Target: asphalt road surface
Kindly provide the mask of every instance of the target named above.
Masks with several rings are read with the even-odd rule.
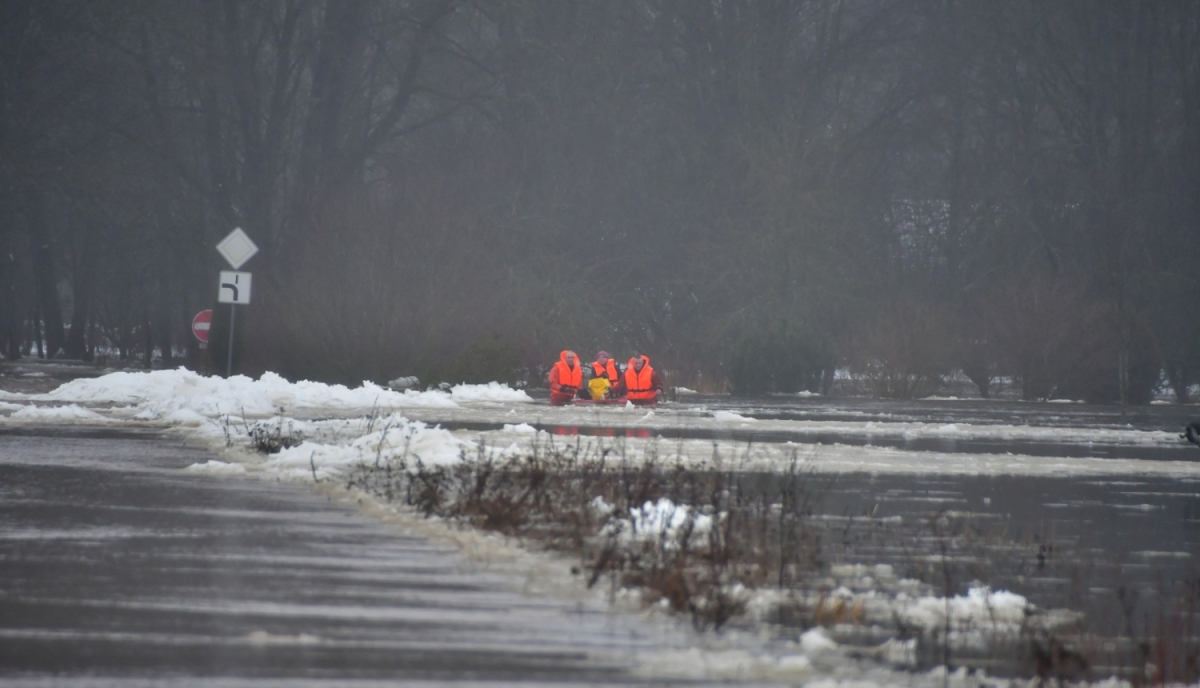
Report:
[[[180,470],[211,458],[205,452],[151,432],[96,429],[0,428],[0,684],[33,686],[132,685],[447,685],[500,684],[583,685],[643,683],[627,672],[636,657],[663,642],[635,618],[568,602],[533,598],[520,592],[520,581],[476,570],[457,552],[403,532],[298,486],[250,478],[214,478]]]

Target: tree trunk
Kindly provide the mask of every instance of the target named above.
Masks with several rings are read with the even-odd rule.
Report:
[[[21,320],[18,316],[17,294],[14,282],[15,260],[11,254],[0,255],[0,353],[6,360],[18,360],[21,356]]]
[[[81,278],[80,273],[85,272],[87,268],[81,268],[77,271],[74,293],[74,309],[72,313],[70,329],[67,336],[64,350],[67,358],[81,360],[85,357],[87,349],[86,335],[87,331],[87,325],[90,319],[91,291],[91,284]]]
[[[87,353],[87,326],[90,320],[91,299],[94,288],[93,271],[92,267],[97,255],[96,239],[98,235],[96,231],[87,230],[88,232],[84,241],[83,255],[75,256],[72,285],[74,296],[74,307],[72,312],[70,329],[66,339],[65,352],[67,358],[83,360]]]
[[[35,310],[34,316],[32,320],[34,331],[34,338],[36,342],[37,350],[39,359],[46,359],[43,337],[43,332],[41,318],[39,312]]]
[[[52,243],[46,223],[41,198],[35,198],[29,208],[26,225],[29,235],[30,246],[39,313],[45,330],[46,358],[53,358],[65,346],[65,336],[60,302],[57,287],[57,278]]]
[[[142,327],[144,339],[144,345],[143,362],[146,369],[148,370],[152,368],[154,342],[152,322],[147,314],[143,319]]]

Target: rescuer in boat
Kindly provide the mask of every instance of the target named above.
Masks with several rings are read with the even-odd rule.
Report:
[[[579,391],[582,383],[582,367],[575,352],[568,350],[563,350],[560,354],[560,360],[554,364],[549,373],[549,380],[551,392],[550,401],[551,405],[563,405],[568,404],[575,398]]]
[[[663,383],[657,374],[649,364],[648,356],[636,354],[629,361],[624,376],[624,391],[627,397],[628,401],[636,405],[655,405],[663,391]]]
[[[608,353],[602,350],[598,353],[594,362],[588,366],[590,375],[587,385],[587,390],[592,400],[598,401],[611,397],[611,392],[615,391],[620,379],[616,364],[610,357]]]

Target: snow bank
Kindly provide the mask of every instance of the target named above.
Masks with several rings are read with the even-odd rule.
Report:
[[[183,368],[145,372],[116,372],[96,378],[77,379],[43,395],[11,395],[7,397],[43,401],[68,401],[77,404],[102,404],[127,407],[118,416],[141,421],[166,421],[173,424],[196,425],[200,419],[232,414],[241,417],[262,417],[272,415],[280,409],[316,414],[368,413],[375,409],[391,410],[409,408],[455,409],[462,403],[485,402],[521,403],[533,401],[526,393],[496,382],[480,385],[460,385],[447,392],[438,391],[390,390],[366,381],[358,388],[307,381],[291,382],[274,373],[265,373],[257,380],[240,375],[230,378],[206,377]],[[7,403],[0,411],[12,410]]]
[[[6,414],[23,409],[26,406],[19,404],[13,404],[5,402],[0,401],[0,414]]]
[[[533,400],[524,391],[512,389],[503,383],[491,382],[486,384],[464,384],[453,387],[450,391],[450,397],[455,402],[461,403],[484,402],[502,403],[513,402],[529,402]]]
[[[6,421],[34,423],[110,423],[126,421],[165,423],[184,430],[192,437],[217,449],[233,446],[251,449],[254,435],[282,434],[298,443],[251,467],[282,477],[311,480],[335,477],[347,467],[365,461],[403,459],[410,464],[443,465],[459,459],[464,443],[447,430],[399,415],[397,409],[457,410],[464,404],[526,403],[533,401],[526,393],[495,382],[479,385],[460,385],[447,391],[394,391],[366,382],[356,389],[308,381],[291,382],[269,371],[256,380],[241,375],[230,378],[206,377],[183,368],[146,372],[116,372],[96,378],[82,378],[67,383],[44,395],[9,395],[30,402],[70,401],[74,403],[55,407],[3,403],[0,412],[9,412]],[[189,467],[188,471],[216,475],[246,470],[241,464],[210,462]],[[295,420],[296,414],[333,419],[326,421]],[[533,432],[533,427],[523,423],[513,426],[515,432]]]
[[[968,626],[986,626],[988,630],[1015,633],[1020,630],[1022,623],[1026,618],[1030,607],[1026,597],[1006,591],[992,591],[986,587],[972,587],[966,595],[947,598],[928,596],[914,599],[899,612],[903,621],[930,630],[943,627],[948,623],[953,629]]]
[[[230,378],[206,377],[183,368],[146,372],[118,372],[96,378],[73,380],[40,397],[49,400],[69,400],[77,402],[124,404],[134,407],[138,420],[162,419],[184,408],[209,419],[230,413],[245,416],[268,416],[280,409],[330,412],[373,408],[432,407],[452,408],[457,406],[447,393],[439,392],[392,391],[367,382],[357,389],[308,381],[290,382],[275,373],[265,372],[257,381],[241,375]]]
[[[282,477],[305,480],[321,480],[338,476],[346,469],[359,464],[380,461],[404,460],[411,469],[417,462],[427,466],[449,464],[458,461],[467,443],[441,427],[432,427],[420,421],[409,421],[397,413],[374,423],[382,429],[359,436],[348,443],[307,441],[272,455],[265,464],[265,469]]]
[[[229,463],[216,460],[210,460],[205,463],[195,463],[188,466],[184,469],[189,472],[208,475],[221,476],[244,474],[246,470],[242,464]]]
[[[70,404],[63,406],[51,407],[25,406],[7,416],[10,420],[34,423],[110,423],[109,419],[95,412],[81,407],[76,404]]]
[[[666,498],[662,498],[656,502],[646,501],[643,506],[630,509],[629,518],[612,517],[616,508],[597,496],[591,504],[593,512],[601,516],[611,517],[600,533],[615,538],[624,543],[637,542],[656,542],[675,543],[690,525],[692,537],[709,534],[713,523],[712,517],[701,513],[689,506],[677,504]]]

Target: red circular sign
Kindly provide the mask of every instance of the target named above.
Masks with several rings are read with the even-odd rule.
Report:
[[[192,331],[198,340],[202,342],[207,343],[209,339],[209,334],[212,318],[212,310],[208,309],[200,312],[194,318],[192,324]]]

